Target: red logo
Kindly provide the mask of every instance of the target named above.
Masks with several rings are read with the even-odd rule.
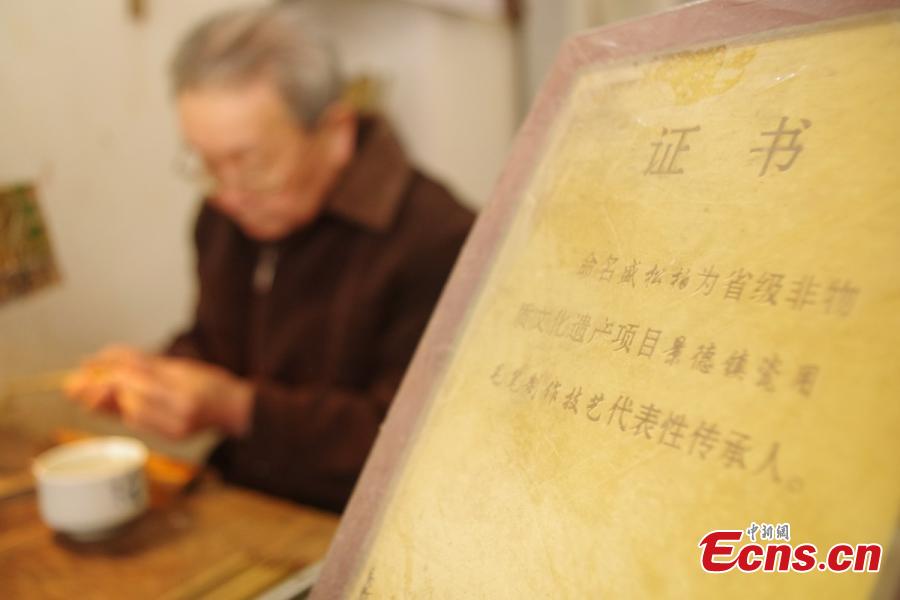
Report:
[[[701,566],[707,573],[724,573],[735,569],[745,573],[761,571],[769,573],[782,572],[809,572],[814,570],[836,572],[879,572],[883,548],[880,544],[850,544],[842,543],[832,546],[821,561],[817,558],[818,550],[815,544],[807,543],[796,545],[789,543],[789,524],[779,525],[784,533],[777,537],[768,533],[773,526],[764,524],[760,526],[754,524],[746,532],[750,542],[740,545],[746,531],[738,530],[715,530],[708,533],[701,539],[698,545],[701,550]],[[756,532],[761,531],[760,541],[771,540],[764,545],[756,542]]]

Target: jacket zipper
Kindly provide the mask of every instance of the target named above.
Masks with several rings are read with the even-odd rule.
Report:
[[[276,275],[279,256],[279,249],[274,245],[264,245],[260,250],[252,276],[253,300],[252,304],[251,325],[250,373],[253,378],[261,377],[265,375],[264,356],[265,331],[268,314],[269,297]]]

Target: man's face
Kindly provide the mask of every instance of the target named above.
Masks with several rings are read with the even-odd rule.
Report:
[[[210,202],[235,221],[248,237],[263,241],[276,240],[312,222],[320,212],[335,169],[324,132],[310,131],[298,123],[275,88],[268,80],[262,79],[239,86],[210,86],[187,90],[178,95],[177,106],[181,126],[187,142],[202,161],[214,187]]]

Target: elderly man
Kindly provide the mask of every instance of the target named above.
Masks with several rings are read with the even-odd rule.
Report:
[[[195,228],[199,295],[194,324],[161,356],[115,346],[87,360],[66,385],[69,395],[91,408],[116,412],[126,423],[177,438],[212,427],[226,436],[211,458],[229,481],[338,512],[343,508],[473,219],[442,187],[412,167],[385,121],[360,116],[340,101],[342,86],[333,53],[289,3],[224,13],[199,26],[186,39],[175,57],[172,71],[180,124],[200,168],[195,174],[210,187]]]

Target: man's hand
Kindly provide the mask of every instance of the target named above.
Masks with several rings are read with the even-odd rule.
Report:
[[[85,361],[80,369],[66,380],[65,390],[68,395],[89,408],[119,414],[124,422],[137,428],[152,430],[174,439],[179,439],[204,429],[213,428],[233,437],[243,435],[249,427],[253,401],[253,389],[251,384],[214,365],[193,360],[150,355],[128,347],[117,346],[108,348]]]
[[[150,356],[130,347],[117,345],[108,347],[83,361],[79,369],[67,377],[64,382],[64,391],[70,397],[90,409],[119,414],[119,391],[113,384],[113,377],[119,370],[130,369],[144,369],[149,368]]]

